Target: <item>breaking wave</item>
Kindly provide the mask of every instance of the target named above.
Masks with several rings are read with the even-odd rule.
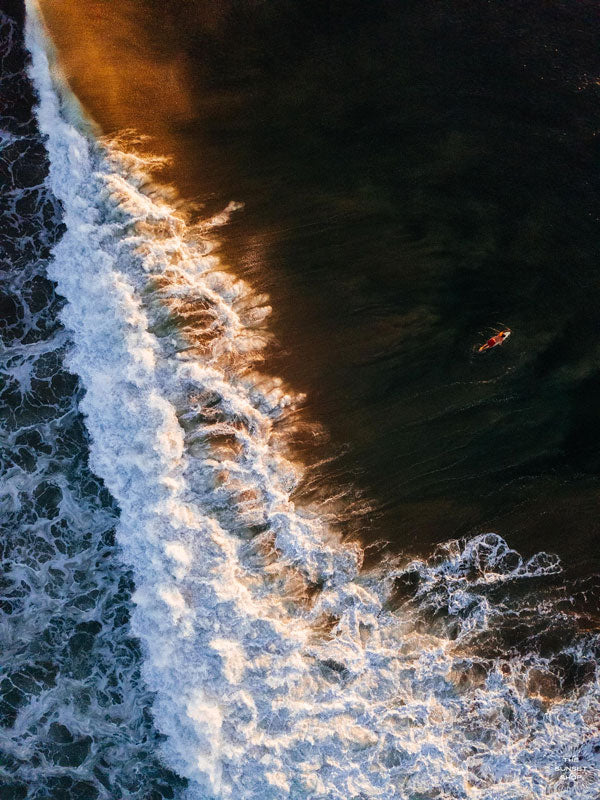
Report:
[[[164,739],[157,743],[164,764],[188,780],[188,798],[355,800],[362,798],[528,800],[533,797],[596,800],[600,773],[598,640],[577,629],[577,611],[569,596],[557,590],[558,559],[543,553],[525,561],[494,533],[444,544],[430,559],[390,565],[383,571],[361,571],[361,549],[344,543],[319,510],[290,499],[302,476],[302,466],[292,462],[286,442],[294,428],[298,400],[281,382],[256,372],[266,342],[267,301],[221,267],[209,233],[236,208],[195,226],[147,176],[153,165],[114,142],[96,142],[67,120],[51,75],[43,35],[32,8],[26,37],[32,57],[31,76],[40,98],[37,114],[50,159],[49,186],[62,205],[63,235],[55,245],[48,273],[66,302],[59,315],[72,340],[65,362],[86,388],[79,401],[90,437],[90,465],[117,503],[116,535],[122,559],[135,580],[131,626],[142,645],[142,685],[154,694],[153,718]]]
[[[62,364],[69,345],[68,335],[56,317],[64,303],[45,273],[51,249],[62,234],[61,208],[46,184],[47,155],[31,109],[35,98],[25,71],[26,53],[19,21],[0,11],[0,234],[0,532],[0,797],[4,800],[97,800],[168,798],[184,781],[163,767],[156,756],[158,733],[149,713],[152,697],[140,677],[140,648],[128,625],[133,585],[131,572],[116,558],[114,536],[119,511],[101,481],[91,473],[87,462],[88,438],[77,406],[82,387]]]

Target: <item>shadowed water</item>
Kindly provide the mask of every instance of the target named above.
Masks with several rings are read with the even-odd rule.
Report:
[[[224,256],[273,299],[273,328],[281,345],[270,353],[269,371],[289,377],[307,396],[307,415],[323,425],[332,438],[323,455],[342,452],[323,480],[353,481],[378,511],[356,524],[366,542],[386,538],[394,549],[421,549],[452,535],[495,529],[527,552],[550,547],[578,572],[597,568],[598,501],[597,348],[598,187],[593,162],[597,151],[599,58],[594,44],[599,25],[594,4],[473,3],[459,9],[452,3],[301,4],[163,4],[77,5],[45,1],[44,7],[73,88],[105,131],[133,127],[152,136],[149,147],[175,157],[165,177],[174,180],[183,195],[216,210],[235,198],[246,207],[220,235]],[[498,324],[511,326],[514,335],[504,348],[476,357],[472,352]]]

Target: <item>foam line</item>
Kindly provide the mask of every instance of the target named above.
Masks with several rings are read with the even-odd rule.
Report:
[[[241,281],[222,271],[207,233],[232,210],[192,231],[160,192],[150,191],[142,159],[86,136],[65,119],[50,73],[42,29],[34,7],[30,3],[27,33],[32,78],[39,94],[38,120],[48,144],[51,189],[63,204],[66,232],[55,250],[50,275],[67,301],[61,317],[73,340],[68,366],[81,378],[86,390],[81,406],[91,437],[91,464],[121,507],[118,540],[137,584],[132,625],[144,648],[144,679],[155,695],[156,726],[167,736],[161,756],[169,766],[190,779],[189,796],[195,800],[211,798],[344,800],[364,798],[477,798],[481,800],[597,798],[597,785],[574,774],[585,769],[596,780],[592,740],[599,705],[597,676],[583,692],[543,704],[529,689],[532,670],[549,667],[539,656],[479,662],[468,646],[474,635],[490,630],[505,611],[486,596],[486,588],[557,572],[558,562],[550,557],[524,562],[493,534],[450,545],[434,563],[415,561],[395,574],[417,575],[419,589],[399,615],[386,610],[393,576],[360,574],[360,551],[340,545],[324,521],[310,509],[296,508],[290,497],[302,471],[281,450],[274,430],[295,400],[279,381],[260,378],[253,372],[267,337],[263,324],[268,311]]]

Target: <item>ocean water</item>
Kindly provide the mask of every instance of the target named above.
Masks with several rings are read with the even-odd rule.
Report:
[[[598,21],[596,2],[411,2],[211,2],[177,3],[130,0],[117,4],[44,1],[42,5],[71,87],[105,134],[115,135],[128,128],[148,136],[147,152],[172,159],[160,178],[173,183],[187,204],[201,205],[198,218],[216,213],[233,199],[245,204],[218,233],[221,260],[272,300],[270,328],[279,346],[265,350],[266,368],[306,394],[303,416],[323,429],[304,449],[305,460],[322,462],[323,485],[354,486],[357,493],[354,533],[366,545],[386,540],[391,550],[426,556],[442,539],[496,531],[525,554],[550,547],[576,575],[598,572],[598,512],[597,339],[598,184],[595,178],[600,123]],[[502,324],[514,330],[508,346],[476,359],[472,350]]]
[[[153,177],[164,159],[144,154],[138,131],[102,136],[89,125],[63,80],[35,4],[28,4],[24,52],[19,14],[3,17],[4,70],[11,107],[3,118],[2,160],[9,188],[3,192],[4,299],[3,360],[3,513],[5,520],[2,626],[2,789],[14,798],[312,798],[405,798],[409,800],[572,798],[596,800],[600,786],[598,590],[593,568],[573,570],[548,548],[521,555],[499,533],[473,532],[463,539],[424,532],[424,553],[408,539],[366,567],[357,529],[369,525],[378,498],[347,486],[349,469],[338,458],[319,463],[320,453],[329,453],[316,408],[273,367],[303,357],[273,346],[270,317],[277,317],[276,304],[263,293],[260,278],[269,272],[234,262],[224,242],[252,198],[237,192],[200,210]],[[494,387],[514,366],[501,361],[483,379]]]

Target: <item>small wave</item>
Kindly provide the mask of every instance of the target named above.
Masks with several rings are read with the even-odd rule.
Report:
[[[600,710],[594,639],[581,639],[569,652],[575,663],[594,666],[580,686],[562,693],[550,658],[538,652],[482,656],[475,645],[501,619],[519,619],[521,603],[492,591],[505,584],[548,579],[560,569],[557,560],[543,554],[525,561],[496,535],[447,544],[434,556],[382,574],[361,572],[361,551],[343,544],[317,510],[291,502],[303,469],[290,460],[283,431],[299,399],[280,382],[255,372],[268,338],[268,302],[222,268],[209,239],[210,230],[234,210],[192,227],[164,194],[151,187],[142,157],[84,136],[64,118],[50,75],[41,31],[31,6],[27,41],[33,57],[32,77],[40,96],[38,121],[47,138],[52,193],[63,203],[66,232],[55,248],[50,274],[67,302],[60,315],[74,342],[67,361],[86,389],[80,403],[91,438],[91,464],[121,508],[116,537],[136,582],[132,627],[142,643],[144,683],[156,694],[153,716],[166,738],[160,748],[166,764],[190,780],[189,798],[307,798],[323,800],[373,798],[524,800],[534,797],[592,800],[598,791],[597,715]],[[551,617],[553,609],[538,607],[539,613]]]

